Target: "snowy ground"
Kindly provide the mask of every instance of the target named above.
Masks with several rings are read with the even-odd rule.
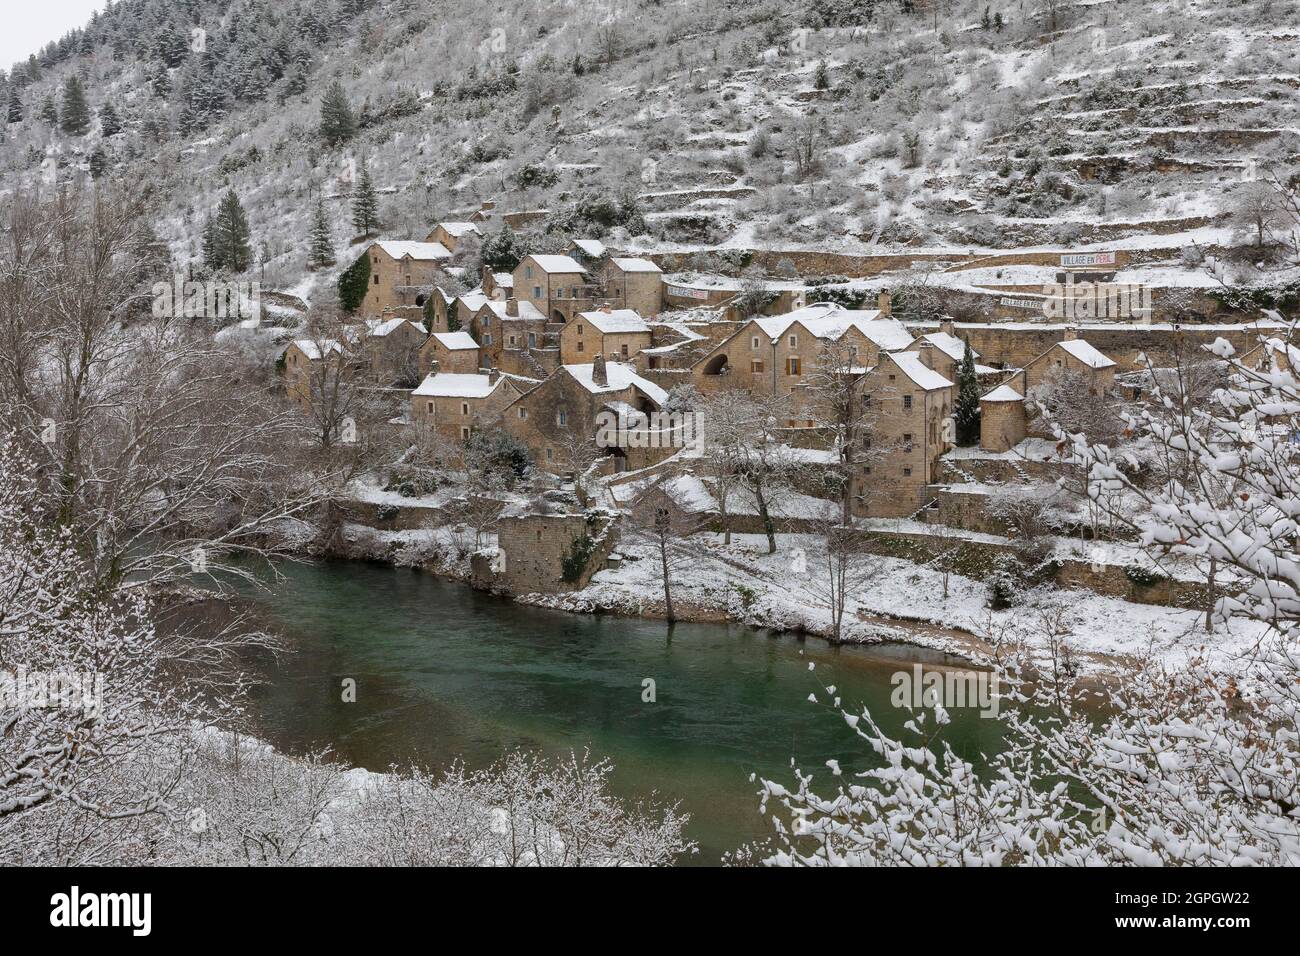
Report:
[[[1205,651],[1218,667],[1232,671],[1238,656],[1263,635],[1261,626],[1239,622],[1207,636],[1203,630],[1203,615],[1194,611],[1132,603],[1082,590],[1045,589],[1029,595],[1023,605],[1002,613],[987,611],[985,583],[950,573],[947,599],[943,596],[943,573],[901,559],[873,558],[869,583],[850,592],[844,639],[865,642],[899,640],[953,652],[968,652],[997,627],[1015,625],[1029,644],[1045,649],[1046,641],[1037,624],[1041,613],[1061,609],[1070,632],[1065,641],[1085,669],[1096,672],[1111,670],[1125,658],[1149,650],[1172,665]],[[678,562],[674,583],[674,600],[684,607],[722,613],[747,624],[827,634],[830,622],[829,602],[815,578],[823,557],[813,536],[779,534],[777,554],[766,555],[766,539],[758,535],[734,535],[731,547],[722,546],[720,536],[699,536]],[[657,561],[642,547],[633,543],[620,549],[626,558],[621,568],[599,572],[585,590],[567,595],[533,595],[524,601],[577,611],[612,610],[628,613],[659,614],[662,610],[662,588]]]

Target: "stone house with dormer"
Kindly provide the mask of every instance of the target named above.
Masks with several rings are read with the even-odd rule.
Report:
[[[429,287],[434,285],[443,266],[451,256],[451,252],[440,243],[387,240],[377,240],[370,245],[364,254],[370,259],[370,277],[366,294],[359,308],[360,313],[365,317],[382,318],[385,311],[404,306],[422,306]]]

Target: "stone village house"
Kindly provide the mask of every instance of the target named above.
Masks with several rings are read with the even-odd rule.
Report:
[[[565,364],[578,364],[590,362],[596,354],[620,362],[628,362],[651,343],[651,329],[636,311],[629,309],[607,309],[578,313],[564,328],[560,335],[560,361]]]
[[[376,318],[382,317],[385,311],[404,306],[421,306],[424,302],[425,290],[433,285],[442,266],[451,256],[451,252],[441,243],[383,240],[371,243],[364,254],[369,257],[371,274],[366,294],[359,309],[363,315]]]
[[[504,408],[520,396],[520,389],[510,378],[493,369],[487,372],[471,374],[431,371],[410,395],[411,422],[418,427],[430,428],[448,439],[462,441],[469,438],[472,432],[497,420]]]
[[[419,357],[420,370],[426,374],[436,367],[442,372],[474,374],[481,369],[479,345],[468,332],[462,330],[455,332],[436,332],[429,336],[420,348]]]
[[[539,385],[516,400],[503,412],[502,425],[528,446],[538,467],[551,472],[564,472],[572,469],[571,452],[576,446],[593,446],[600,426],[599,415],[603,412],[628,412],[648,414],[659,410],[667,398],[666,390],[638,375],[632,366],[605,360],[598,355],[592,363],[562,365]],[[630,462],[628,449],[612,447],[604,450],[616,472],[641,465],[639,456],[633,454]],[[650,449],[645,456],[660,459],[671,456],[674,449]]]

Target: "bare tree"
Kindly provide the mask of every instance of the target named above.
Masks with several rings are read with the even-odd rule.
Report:
[[[666,620],[670,623],[677,621],[673,599],[673,585],[674,571],[691,553],[682,540],[702,527],[698,518],[683,511],[671,494],[673,478],[660,478],[644,489],[640,491],[628,511],[631,530],[635,537],[649,545],[658,561],[663,594]]]

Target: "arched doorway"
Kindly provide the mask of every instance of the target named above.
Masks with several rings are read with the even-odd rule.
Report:
[[[705,375],[722,375],[728,368],[728,358],[726,354],[721,354],[714,357],[707,362],[703,371]]]

